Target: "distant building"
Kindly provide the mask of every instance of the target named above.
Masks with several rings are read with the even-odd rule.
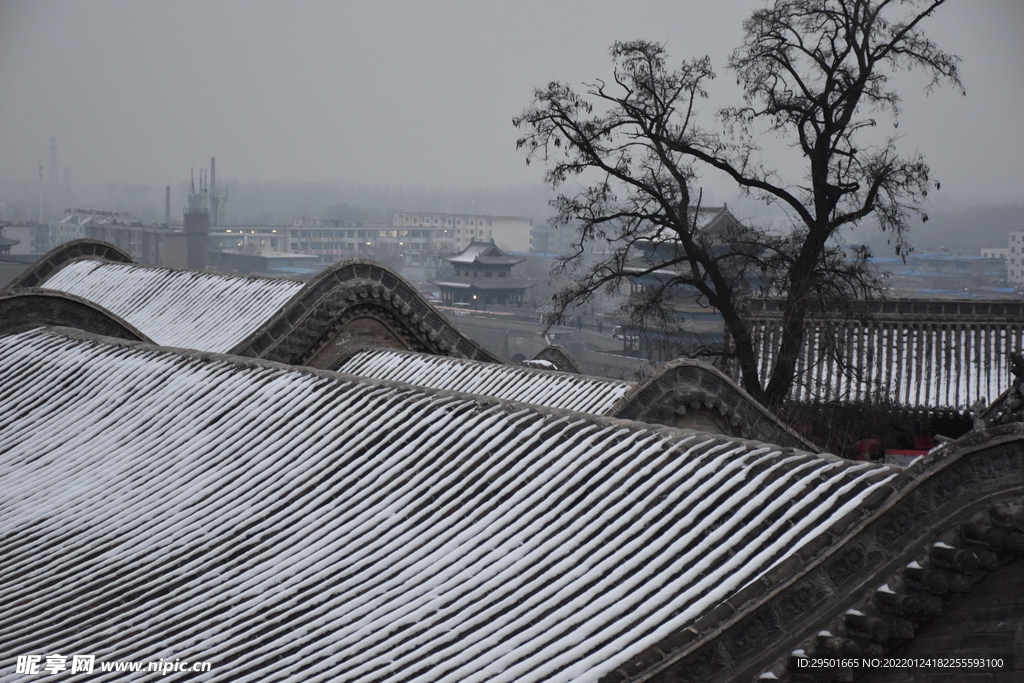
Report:
[[[9,238],[3,234],[4,229],[10,225],[8,222],[0,221],[0,254],[5,255],[9,255],[12,248],[20,244],[20,240]]]
[[[397,213],[394,218],[393,227],[400,231],[408,231],[408,238],[415,244],[433,245],[437,249],[423,249],[430,251],[459,251],[474,241],[494,241],[502,250],[523,253],[530,251],[532,220],[523,217],[432,213]]]
[[[1008,254],[1006,254],[1006,263],[1007,281],[1011,284],[1016,285],[1024,283],[1024,231],[1011,231],[1009,234]]]
[[[449,254],[461,251],[474,240],[487,242],[494,240],[502,249],[529,252],[531,221],[527,218],[426,213],[396,213],[392,223],[373,223],[351,220],[333,220],[304,217],[294,219],[290,226],[222,226],[211,234],[211,250],[256,255],[292,254],[316,256],[321,264],[333,263],[343,259],[361,257],[386,262],[398,258],[409,264],[426,264],[432,254]]]
[[[11,246],[7,253],[13,256],[25,256],[42,254],[48,251],[49,237],[49,225],[32,220],[23,222],[12,223],[4,226],[4,235],[8,238],[19,242]]]
[[[315,256],[320,263],[333,263],[342,259],[359,257],[372,258],[377,254],[381,244],[389,244],[390,224],[365,224],[354,221],[334,221],[303,218],[294,220],[292,226],[240,226],[222,227],[211,234],[211,249],[226,252],[269,256],[280,254]],[[405,247],[396,236],[393,241],[396,246]]]
[[[510,256],[497,247],[494,242],[473,241],[456,255],[444,259],[454,267],[454,275],[434,282],[441,290],[443,301],[448,305],[462,304],[474,309],[484,309],[488,305],[520,305],[524,300],[526,291],[533,285],[513,278],[512,267],[527,259]]]
[[[538,254],[555,255],[567,255],[571,253],[579,235],[578,227],[574,224],[554,226],[547,224],[530,229],[530,251]]]
[[[674,262],[685,256],[685,250],[681,242],[672,234],[653,233],[646,239],[638,239],[634,241],[631,258],[623,269],[632,275],[630,286],[632,295],[643,295],[649,288],[657,290],[681,276],[689,277],[689,266],[682,262],[669,266],[661,265]],[[736,240],[733,236],[743,231],[743,226],[725,205],[718,207],[702,207],[698,210],[690,208],[690,220],[695,221],[700,232],[711,237],[713,245],[707,250],[722,255],[736,253],[729,244]],[[696,299],[700,295],[694,287],[673,284],[673,297],[682,300]]]
[[[910,298],[954,298],[971,299],[1001,297],[1015,297],[1012,287],[1007,287],[1008,266],[1005,258],[989,253],[997,250],[984,250],[982,255],[967,255],[943,253],[912,253],[904,257],[871,258],[869,263],[877,270],[888,274],[885,283],[891,296]]]
[[[58,223],[49,226],[49,246],[41,251],[46,251],[60,245],[73,240],[88,237],[103,239],[99,234],[109,232],[112,237],[119,229],[143,227],[143,222],[126,212],[120,212],[83,208],[71,208],[64,211],[64,218]]]

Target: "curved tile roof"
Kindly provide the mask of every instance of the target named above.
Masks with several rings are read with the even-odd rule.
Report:
[[[497,363],[505,362],[459,331],[412,286],[391,269],[367,260],[355,259],[331,265],[306,283],[285,279],[173,270],[132,264],[131,257],[112,245],[87,238],[67,243],[48,252],[4,291],[19,295],[23,309],[35,303],[40,310],[30,311],[32,319],[79,328],[83,320],[66,306],[59,310],[37,297],[25,297],[26,290],[40,287],[88,302],[113,321],[120,321],[155,342],[176,347],[257,357],[289,364],[306,364],[328,345],[339,341],[348,353],[343,333],[346,324],[362,316],[382,320],[407,348]],[[318,359],[331,364],[336,359]]]
[[[639,383],[515,365],[497,364],[388,349],[363,349],[354,354],[339,367],[337,371],[358,376],[398,382],[425,388],[484,396],[547,407],[647,422],[679,426],[671,418],[680,410],[705,408],[719,411],[734,429],[732,433],[747,438],[813,452],[821,450],[788,428],[720,371],[710,365],[691,359],[677,359],[662,366]]]
[[[488,243],[474,240],[457,254],[445,257],[446,261],[455,264],[471,264],[476,263],[492,265],[515,265],[527,260],[523,257],[509,256],[494,244],[493,240]]]
[[[748,394],[735,382],[721,371],[708,363],[688,358],[679,358],[663,364],[633,386],[616,406],[606,414],[625,419],[673,424],[672,415],[681,408],[705,408],[722,414],[741,437],[819,453],[820,448],[801,436]]]
[[[43,288],[72,294],[99,305],[133,325],[157,344],[216,352],[227,352],[256,331],[303,287],[303,283],[295,280],[232,276],[201,272],[175,270],[90,260],[81,260],[66,264],[42,283]]]
[[[20,275],[6,285],[7,290],[39,287],[44,280],[67,263],[79,259],[88,259],[124,263],[135,263],[130,254],[115,245],[98,240],[84,238],[66,242],[52,249],[26,268]]]
[[[338,371],[364,377],[396,381],[427,388],[490,396],[495,398],[606,416],[611,408],[634,385],[629,382],[508,365],[503,365],[383,349],[362,350],[339,367]]]
[[[0,330],[7,332],[42,326],[70,326],[84,331],[102,335],[152,343],[150,339],[133,326],[109,311],[82,298],[66,293],[34,288],[23,288],[0,293]]]
[[[80,333],[34,330],[0,339],[0,539],[0,604],[19,606],[0,613],[0,652],[94,654],[98,661],[176,659],[213,662],[207,681],[595,681],[713,609],[864,505],[873,506],[894,470],[748,442],[566,413],[548,415],[505,404],[491,404],[239,358],[177,352]]]

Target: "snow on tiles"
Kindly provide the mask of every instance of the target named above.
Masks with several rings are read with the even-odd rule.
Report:
[[[420,387],[490,396],[502,399],[599,415],[606,414],[612,407],[634,384],[627,382],[561,372],[556,372],[437,356],[430,356],[386,349],[360,351],[341,366],[338,371],[360,376],[401,382]]]
[[[205,358],[129,342],[110,344],[87,334],[38,330],[0,338],[0,539],[0,604],[15,606],[0,612],[0,652],[87,652],[104,661],[170,656],[214,663],[203,681],[594,681],[691,623],[826,529],[895,474],[885,466],[852,463],[725,437],[637,426],[577,415],[549,415],[521,406],[484,406],[468,398],[355,381],[348,375]]]
[[[902,406],[966,411],[979,402],[986,404],[996,399],[1005,388],[1010,372],[1009,354],[1024,345],[1024,326],[1018,323],[977,323],[969,321],[963,323],[906,325],[881,323],[868,326],[848,325],[839,328],[844,356],[841,363],[823,350],[830,335],[836,335],[835,330],[811,329],[797,364],[798,381],[794,386],[792,398],[805,401],[821,400],[846,402],[865,401],[893,402]],[[758,330],[764,340],[758,371],[767,379],[781,330],[775,325],[765,324]]]
[[[158,344],[216,352],[227,352],[261,326],[303,287],[303,283],[294,280],[232,276],[84,260],[67,264],[44,282],[42,287],[79,296],[103,307],[130,323]]]

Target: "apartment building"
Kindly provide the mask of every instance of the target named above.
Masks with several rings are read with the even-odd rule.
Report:
[[[521,217],[417,212],[396,213],[392,228],[399,232],[408,231],[410,240],[436,245],[436,251],[451,252],[460,252],[474,241],[493,242],[505,252],[530,252],[530,232],[533,226],[531,219]]]

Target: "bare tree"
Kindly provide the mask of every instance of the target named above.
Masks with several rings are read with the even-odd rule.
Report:
[[[842,253],[838,238],[840,230],[872,216],[900,255],[907,252],[906,234],[913,216],[927,220],[920,207],[933,183],[923,157],[899,155],[896,134],[882,134],[876,116],[898,124],[900,97],[889,81],[896,71],[919,69],[927,74],[929,89],[945,81],[962,90],[957,68],[960,58],[943,52],[921,32],[920,24],[946,0],[776,0],[744,21],[745,38],[727,62],[745,96],[742,105],[719,109],[712,128],[697,125],[694,104],[706,97],[705,84],[715,76],[707,56],[669,70],[662,45],[642,41],[617,43],[612,47],[613,81],[588,84],[582,94],[558,81],[536,90],[533,104],[512,121],[524,133],[517,143],[528,159],[546,163],[546,181],[561,192],[554,204],[557,224],[579,221],[582,227],[575,251],[562,261],[562,267],[579,269],[573,284],[556,298],[562,309],[587,300],[597,291],[637,275],[662,273],[661,284],[638,303],[640,315],[663,312],[664,297],[675,288],[688,287],[721,313],[746,390],[771,405],[784,401],[792,386],[807,316],[875,291],[876,283],[866,266],[867,252]],[[723,231],[706,230],[700,219],[697,173],[716,168],[754,198],[783,205],[792,219],[788,230],[772,233],[749,225]],[[781,341],[766,383],[759,378],[754,338],[742,306],[750,281],[784,299]],[[786,180],[765,157],[758,142],[767,136],[779,137],[802,155],[802,177]],[[635,247],[641,242],[674,244],[676,248],[637,266]],[[607,240],[613,247],[606,259],[581,267],[590,244]],[[565,193],[570,178],[579,192]]]

